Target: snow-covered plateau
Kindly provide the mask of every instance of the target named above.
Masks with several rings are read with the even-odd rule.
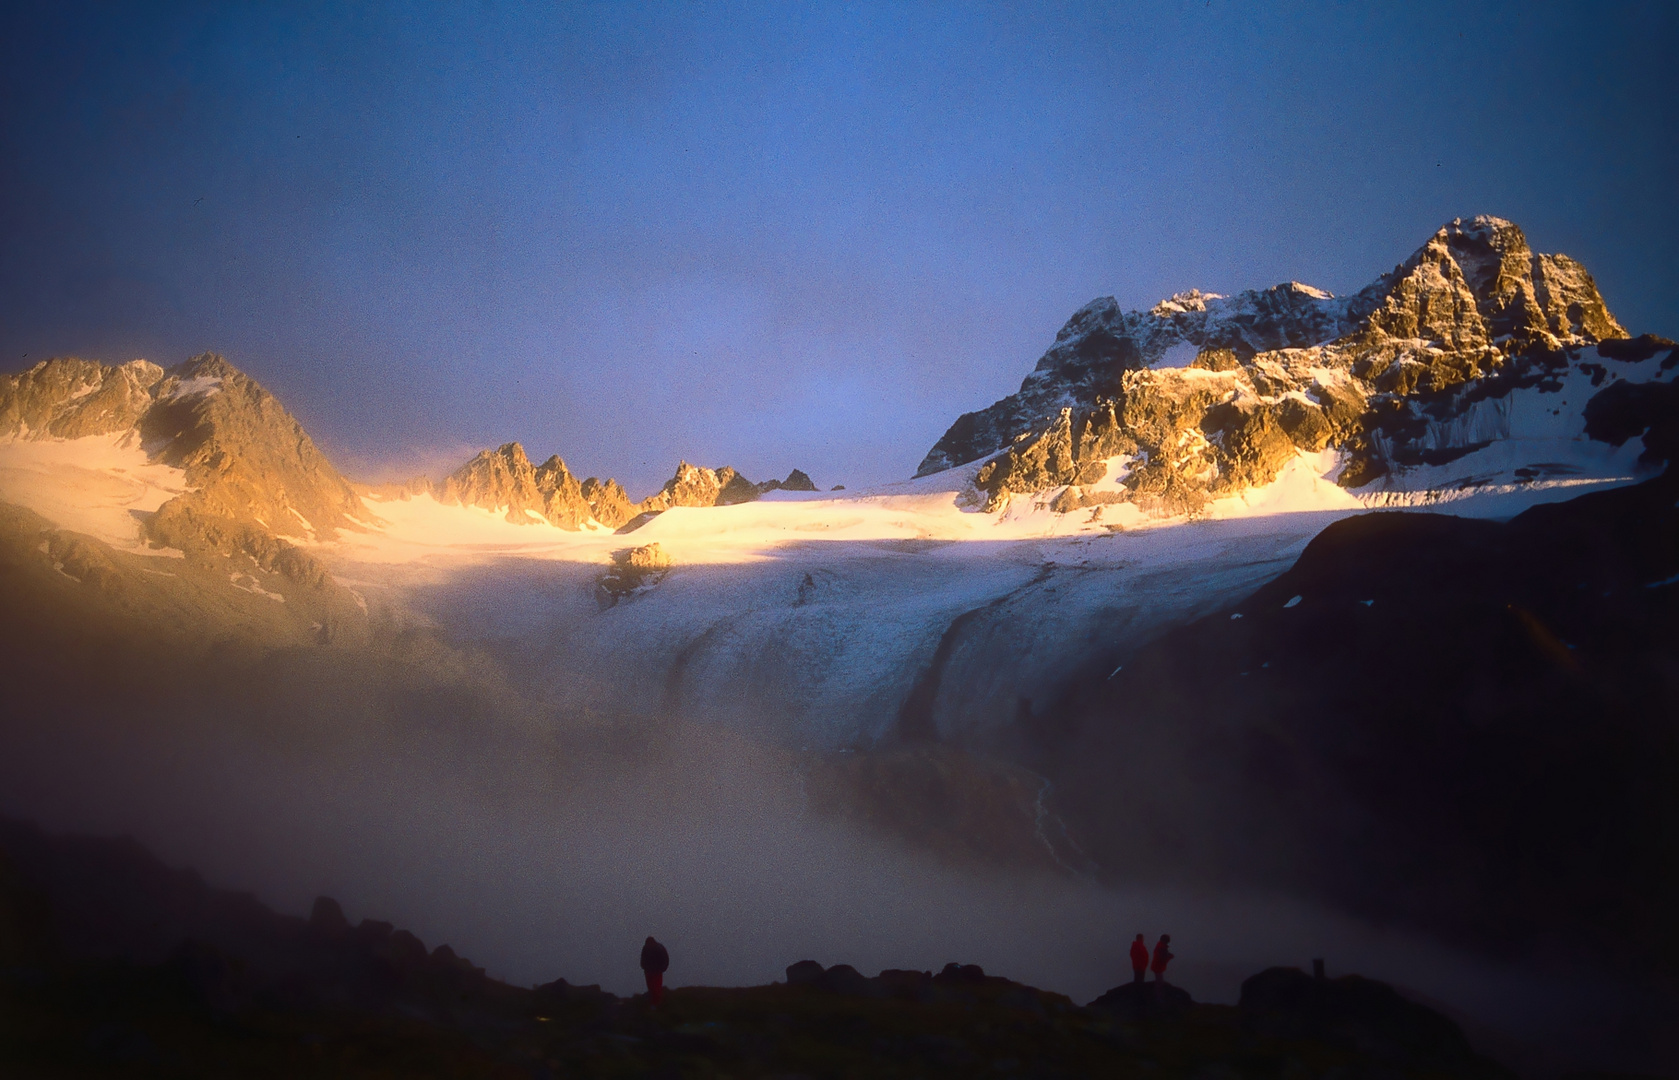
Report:
[[[1431,446],[1468,451],[1443,464],[1399,469],[1360,489],[1337,486],[1342,454],[1299,452],[1273,483],[1213,502],[1198,516],[1150,519],[1132,503],[1064,514],[1052,510],[1056,489],[987,513],[969,485],[979,464],[872,490],[666,511],[629,535],[510,523],[494,509],[442,505],[429,495],[366,502],[373,528],[312,549],[358,593],[424,614],[461,638],[512,642],[559,701],[604,713],[656,713],[725,724],[794,745],[830,748],[874,744],[909,725],[929,725],[944,739],[983,744],[1048,700],[1076,669],[1123,657],[1167,628],[1231,602],[1280,573],[1329,521],[1375,508],[1415,507],[1491,519],[1640,478],[1638,439],[1613,447],[1586,437],[1581,412],[1598,358],[1586,349],[1557,389],[1524,388],[1478,405],[1474,420],[1430,431]],[[612,603],[596,586],[614,551],[655,543],[674,563],[669,573]],[[1627,380],[1661,374],[1654,358],[1616,371]]]

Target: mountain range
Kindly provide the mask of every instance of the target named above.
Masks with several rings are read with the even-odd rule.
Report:
[[[232,723],[301,724],[312,687],[352,696],[374,732],[439,710],[490,726],[552,724],[610,742],[669,723],[725,730],[799,758],[807,809],[962,860],[1100,882],[1275,890],[1510,962],[1575,964],[1672,996],[1679,949],[1664,914],[1679,903],[1679,796],[1674,795],[1679,530],[1670,462],[1679,450],[1679,347],[1620,326],[1582,265],[1534,251],[1513,223],[1480,216],[1448,222],[1394,270],[1347,298],[1296,283],[1226,297],[1191,291],[1129,313],[1106,297],[1076,311],[1016,393],[956,420],[907,480],[858,491],[819,491],[803,471],[764,482],[683,461],[660,490],[637,502],[614,479],[578,478],[557,454],[535,465],[518,442],[484,450],[446,476],[371,486],[343,477],[274,396],[218,355],[173,366],[57,358],[0,379],[0,671],[25,707],[4,727],[17,791],[51,731],[85,751],[110,715],[215,712]]]

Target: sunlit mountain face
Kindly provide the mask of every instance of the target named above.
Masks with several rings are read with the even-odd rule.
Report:
[[[1014,395],[958,419],[903,482],[842,490],[813,461],[769,481],[685,462],[645,497],[507,442],[440,476],[368,485],[341,473],[275,396],[221,355],[162,364],[55,358],[0,378],[0,654],[8,704],[0,731],[0,809],[52,829],[136,837],[160,856],[299,916],[322,894],[359,917],[391,921],[519,986],[564,979],[628,995],[639,978],[625,960],[649,931],[672,944],[672,985],[769,983],[794,959],[930,972],[955,959],[1087,1002],[1120,980],[1133,933],[1172,931],[1175,983],[1201,1000],[1233,1001],[1245,975],[1317,956],[1394,983],[1461,1021],[1481,1046],[1570,1060],[1660,1061],[1679,958],[1679,740],[1679,518],[1670,461],[1679,443],[1679,350],[1621,326],[1579,262],[1534,251],[1510,221],[1454,219],[1391,271],[1349,297],[1294,282],[1226,297],[1191,291],[1131,313],[1102,298],[1076,311]],[[289,930],[220,923],[227,948],[273,953]],[[317,905],[310,964],[339,948]],[[130,945],[116,932],[69,946],[112,956]],[[31,874],[58,865],[21,824]],[[53,878],[60,904],[82,895]]]

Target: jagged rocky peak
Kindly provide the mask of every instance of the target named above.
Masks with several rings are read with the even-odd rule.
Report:
[[[146,538],[157,545],[178,549],[197,562],[233,566],[235,574],[255,568],[282,575],[346,606],[348,602],[319,563],[287,538],[332,537],[339,528],[357,528],[358,497],[287,410],[258,383],[218,355],[208,352],[167,370],[144,359],[116,365],[75,358],[54,358],[15,375],[0,376],[0,435],[33,440],[111,437],[118,447],[181,470],[188,491],[167,501],[142,523]]]
[[[698,466],[682,461],[671,479],[655,494],[642,502],[642,511],[656,511],[679,507],[702,507],[732,505],[755,500],[760,494],[759,487],[728,466],[714,469]]]
[[[580,483],[557,455],[550,456],[541,466],[532,466],[521,443],[513,442],[480,453],[442,482],[440,501],[488,508],[503,512],[510,522],[544,521],[569,530],[578,530],[594,515]]]
[[[1384,351],[1395,357],[1415,343],[1459,355],[1496,347],[1504,353],[1626,336],[1583,267],[1565,255],[1533,254],[1519,228],[1505,220],[1485,216],[1448,222],[1403,264],[1356,294],[1344,298],[1296,281],[1228,296],[1194,290],[1176,294],[1147,311],[1122,311],[1112,296],[1091,301],[1071,317],[1016,394],[958,418],[924,458],[915,475],[924,476],[985,457],[1053,423],[1062,408],[1087,409],[1123,393],[1127,373],[1151,368],[1175,349],[1226,350],[1245,363],[1263,354],[1344,343],[1354,351]]]
[[[1566,343],[1628,336],[1606,307],[1589,273],[1566,255],[1534,254],[1518,226],[1497,217],[1482,216],[1449,222],[1405,262],[1363,292],[1377,301],[1369,314],[1363,340],[1372,343],[1382,338],[1426,341],[1442,349],[1459,351],[1484,348],[1507,339],[1523,346],[1539,343],[1555,349]]]
[[[151,523],[154,532],[172,529],[171,518],[190,508],[194,516],[253,523],[278,536],[331,536],[344,527],[354,528],[361,503],[351,486],[323,455],[298,422],[266,389],[217,354],[207,353],[172,369],[151,389],[155,400],[139,421],[138,431],[154,459],[185,470],[187,482],[198,489],[165,505]]]
[[[152,389],[166,376],[162,367],[142,359],[115,366],[77,358],[56,358],[38,363],[25,372],[0,377],[0,434],[29,438],[74,438],[132,430],[153,402]]]
[[[1016,394],[957,420],[923,460],[918,476],[990,456],[974,480],[994,510],[1014,494],[1065,487],[1053,505],[1063,511],[1122,500],[1162,513],[1193,513],[1209,499],[1270,482],[1297,451],[1344,450],[1343,484],[1355,487],[1441,451],[1430,444],[1429,425],[1463,414],[1479,400],[1542,383],[1571,362],[1564,351],[1626,337],[1583,266],[1564,255],[1535,254],[1516,225],[1495,217],[1477,217],[1445,224],[1407,260],[1355,295],[1340,298],[1297,281],[1227,297],[1196,291],[1179,293],[1144,312],[1122,312],[1112,297],[1093,301],[1074,314]],[[1119,470],[1119,490],[1082,491]],[[1192,363],[1169,360],[1173,349],[1195,354]]]
[[[1291,281],[1268,289],[1247,291],[1229,297],[1192,290],[1163,301],[1147,312],[1122,311],[1113,297],[1095,299],[1074,314],[1015,394],[958,419],[924,458],[915,475],[924,476],[984,457],[1053,421],[1062,408],[1088,406],[1119,393],[1126,372],[1145,369],[1167,358],[1171,349],[1225,349],[1245,358],[1267,350],[1306,347],[1335,339],[1353,329],[1357,298],[1340,299],[1310,286]]]
[[[522,446],[515,442],[481,452],[436,487],[413,484],[387,487],[393,497],[406,497],[423,487],[433,490],[441,502],[480,507],[503,513],[513,523],[547,522],[565,529],[581,529],[591,520],[613,530],[644,514],[656,514],[671,508],[724,506],[753,501],[771,489],[816,491],[808,475],[795,468],[785,480],[755,484],[729,466],[713,469],[682,462],[660,490],[639,503],[632,502],[623,487],[614,478],[577,480],[557,455],[538,466],[531,465]]]
[[[615,479],[609,478],[604,482],[592,477],[585,480],[581,487],[583,497],[590,507],[590,511],[595,520],[604,526],[615,529],[636,516],[640,511],[636,504],[631,502],[626,491]]]

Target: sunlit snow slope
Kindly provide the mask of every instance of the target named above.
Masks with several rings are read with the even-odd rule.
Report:
[[[1550,389],[1526,388],[1475,404],[1465,417],[1427,432],[1427,446],[1452,461],[1395,470],[1364,488],[1348,490],[1333,482],[1343,463],[1338,452],[1299,453],[1272,484],[1216,501],[1195,518],[1149,518],[1133,503],[1057,514],[1053,489],[987,513],[970,480],[982,463],[857,493],[779,494],[738,506],[671,509],[628,535],[510,523],[495,509],[441,505],[429,496],[366,501],[372,530],[313,548],[345,583],[392,610],[418,611],[461,638],[499,640],[561,701],[605,715],[655,713],[724,723],[796,745],[838,747],[926,733],[983,745],[1041,707],[1075,668],[1114,664],[1170,626],[1199,616],[1277,575],[1330,520],[1374,508],[1406,506],[1480,517],[1510,517],[1529,506],[1639,479],[1639,439],[1615,447],[1587,438],[1581,409],[1600,383],[1670,377],[1659,369],[1665,350],[1639,363],[1606,361],[1586,348]],[[670,572],[615,600],[596,585],[617,551],[654,543],[673,560]],[[1115,460],[1104,485],[1124,475],[1125,461]]]

